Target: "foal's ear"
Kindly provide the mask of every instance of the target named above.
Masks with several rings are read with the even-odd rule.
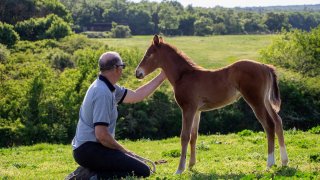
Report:
[[[161,41],[158,35],[155,35],[153,39],[153,44],[157,46],[159,46]]]
[[[160,43],[164,43],[164,40],[161,36],[159,37]]]

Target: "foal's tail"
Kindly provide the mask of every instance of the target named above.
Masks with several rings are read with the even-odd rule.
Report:
[[[272,107],[277,113],[280,111],[281,102],[280,93],[278,85],[277,76],[275,72],[275,68],[273,66],[269,66],[270,70],[271,77],[272,83],[270,94],[270,98]]]

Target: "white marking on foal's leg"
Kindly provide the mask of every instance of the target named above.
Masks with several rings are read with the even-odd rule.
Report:
[[[181,155],[180,160],[179,166],[175,174],[182,174],[185,169],[186,160],[186,156]]]
[[[286,147],[285,146],[281,147],[283,146],[280,146],[280,152],[282,164],[282,166],[287,166],[289,159],[288,161],[288,156],[286,151]]]
[[[178,169],[175,174],[182,174],[184,170],[182,170]]]
[[[268,153],[267,165],[267,169],[271,168],[271,166],[275,164],[274,152],[273,152],[269,154]]]

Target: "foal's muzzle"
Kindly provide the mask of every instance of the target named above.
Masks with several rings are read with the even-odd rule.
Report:
[[[144,78],[144,74],[142,70],[141,69],[137,69],[136,72],[136,78],[140,79]]]

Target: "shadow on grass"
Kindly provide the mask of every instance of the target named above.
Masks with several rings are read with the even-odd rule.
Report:
[[[275,175],[277,176],[281,176],[290,177],[295,176],[298,170],[296,169],[298,168],[295,168],[286,166],[284,167],[279,168],[275,171]]]
[[[209,173],[202,173],[196,170],[191,170],[192,174],[190,178],[192,180],[201,180],[218,179],[241,179],[246,176],[246,174],[240,173],[238,174],[234,173],[219,175],[221,174],[216,174],[215,172]]]
[[[246,175],[241,173],[239,174],[232,174],[220,175],[213,173],[208,174],[206,173],[195,173],[191,175],[191,180],[209,180],[213,179],[211,180],[218,179],[243,179]]]
[[[194,180],[201,180],[227,179],[239,179],[243,180],[250,179],[258,179],[263,178],[272,179],[275,177],[292,177],[296,176],[298,171],[296,168],[290,167],[280,167],[282,168],[277,168],[273,171],[264,171],[260,172],[252,173],[245,174],[240,172],[240,173],[221,174],[211,173],[202,173],[195,170],[191,170],[193,174],[191,175],[191,179]]]

